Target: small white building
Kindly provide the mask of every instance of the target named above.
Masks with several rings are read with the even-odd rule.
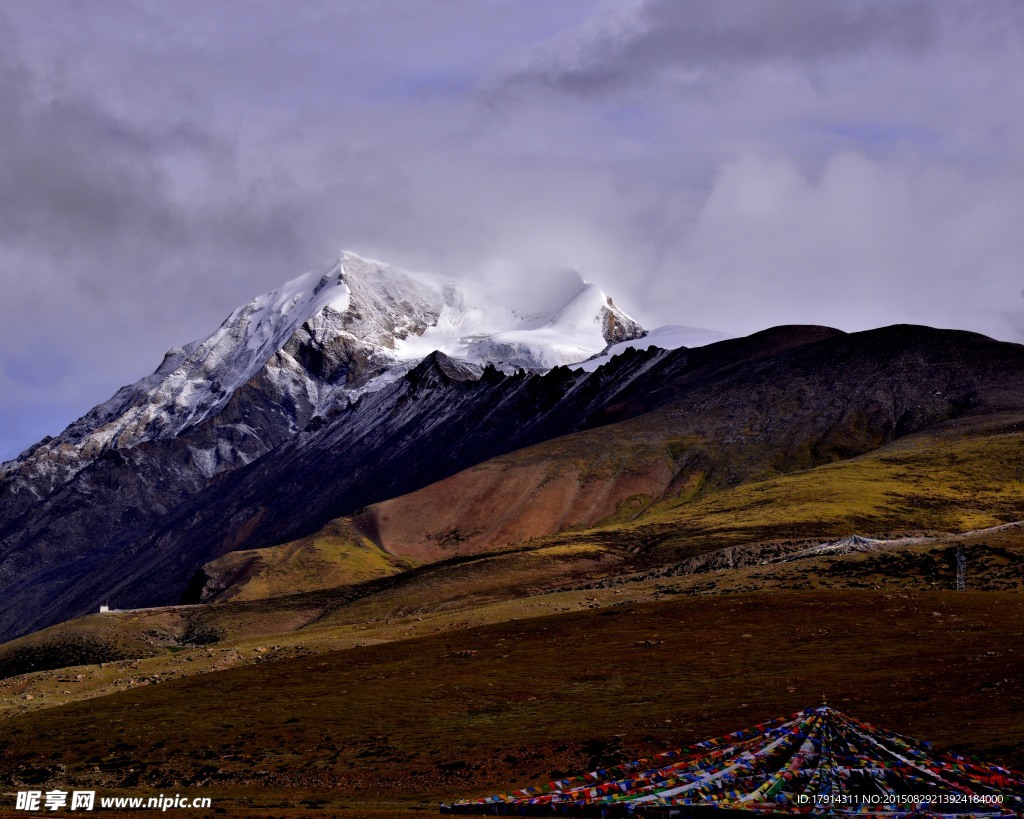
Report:
[[[99,608],[99,612],[102,613],[108,613],[110,610],[109,605],[105,604],[101,604]]]

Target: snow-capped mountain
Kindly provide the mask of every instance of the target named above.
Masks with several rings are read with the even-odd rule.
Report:
[[[290,434],[368,391],[374,391],[405,372],[436,349],[478,371],[489,363],[508,373],[516,369],[542,370],[586,360],[606,350],[610,345],[644,336],[645,331],[598,288],[576,275],[563,276],[558,286],[540,297],[496,298],[487,288],[409,272],[346,252],[341,257],[235,309],[209,338],[169,350],[154,374],[124,388],[61,433],[0,467],[0,479],[19,472],[19,486],[37,497],[53,490],[102,453],[189,434],[191,458],[205,477],[250,461]],[[268,425],[268,413],[279,417]]]

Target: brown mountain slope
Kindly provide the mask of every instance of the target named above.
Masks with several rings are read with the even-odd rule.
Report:
[[[651,562],[676,559],[726,546],[769,539],[841,536],[855,530],[878,533],[924,529],[964,531],[1024,517],[1021,458],[1024,448],[1024,348],[965,333],[895,326],[867,333],[819,338],[756,358],[729,359],[737,341],[692,351],[651,390],[669,403],[632,419],[560,437],[482,463],[415,492],[372,505],[331,525],[356,533],[395,558],[421,563],[527,545],[588,544],[647,554]],[[240,558],[230,554],[206,566],[208,601],[238,583],[232,578]],[[286,571],[280,552],[317,551],[329,531],[255,553],[276,572]],[[274,586],[298,591],[330,587],[327,579],[283,577]],[[657,555],[650,548],[673,545],[675,554]]]
[[[419,492],[368,508],[354,521],[341,519],[319,535],[279,547],[236,554],[260,562],[262,575],[252,579],[232,573],[238,557],[233,553],[207,566],[211,599],[260,599],[269,588],[308,591],[336,586],[343,561],[319,577],[293,571],[286,556],[305,551],[309,560],[321,560],[333,548],[335,527],[364,526],[370,515],[386,521],[374,534],[381,548],[404,559],[456,561],[493,552],[495,559],[487,563],[487,594],[499,597],[528,592],[530,582],[548,589],[600,573],[613,576],[765,542],[836,539],[854,532],[874,536],[928,532],[964,532],[1024,518],[1024,435],[1016,416],[1001,413],[937,426],[932,430],[899,439],[866,455],[760,479],[752,479],[731,487],[714,484],[712,460],[704,470],[677,471],[667,479],[656,472],[671,454],[637,442],[632,450],[617,442],[603,462],[604,476],[591,464],[551,456],[553,451],[593,442],[588,435],[572,436],[482,465]],[[606,507],[612,516],[595,525],[567,527],[551,512],[551,498],[608,498],[613,488],[637,479],[638,465],[654,463],[647,475],[661,478],[652,491]],[[440,588],[453,606],[476,585],[463,575],[486,564],[473,562],[447,569]],[[555,532],[520,541],[502,540],[513,524],[538,526],[546,521]],[[549,554],[551,549],[562,558],[544,562],[540,581],[524,569],[527,553]],[[517,496],[512,491],[504,505],[490,500],[525,476],[536,481],[530,492]],[[603,554],[597,566],[585,568],[568,555]],[[545,470],[565,470],[556,481],[535,480]],[[389,565],[380,576],[395,573]],[[578,479],[588,467],[587,480]]]
[[[452,554],[472,554],[503,547],[576,527],[589,527],[608,519],[624,506],[627,514],[635,515],[672,484],[676,471],[671,453],[656,436],[640,441],[632,435],[635,424],[623,428],[584,433],[492,460],[412,494],[371,506],[351,519],[354,526],[390,551],[422,560],[436,560]]]

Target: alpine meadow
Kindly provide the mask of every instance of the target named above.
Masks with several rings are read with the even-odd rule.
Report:
[[[735,819],[788,816],[1024,817],[1024,129],[1024,9],[1014,0],[959,4],[937,0],[428,0],[0,1],[0,794],[0,816],[68,814],[369,818],[444,814]]]

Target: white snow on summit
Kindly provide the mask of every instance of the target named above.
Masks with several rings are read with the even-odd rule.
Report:
[[[547,304],[514,305],[503,299],[496,299],[479,285],[446,283],[444,287],[444,306],[437,322],[418,337],[410,337],[397,344],[396,351],[400,359],[418,361],[434,350],[439,350],[450,357],[479,364],[492,364],[507,371],[519,368],[544,370],[585,360],[608,347],[610,323],[617,319],[632,327],[628,334],[638,334],[643,331],[617,308],[597,286],[587,283],[577,274],[563,274],[559,292]],[[574,285],[566,292],[566,284]]]
[[[156,372],[122,389],[50,441],[44,442],[0,470],[0,476],[21,467],[57,486],[106,449],[123,449],[144,441],[172,438],[216,416],[219,429],[192,453],[208,474],[246,462],[232,442],[247,437],[264,438],[268,430],[247,408],[274,408],[291,433],[305,428],[311,420],[399,377],[435,350],[477,366],[491,364],[507,372],[520,368],[539,370],[586,361],[616,343],[643,337],[644,329],[614,305],[603,292],[574,273],[564,273],[532,288],[511,289],[508,276],[497,287],[453,281],[426,274],[412,273],[346,252],[338,258],[236,308],[208,338],[169,350]],[[251,392],[256,405],[244,398],[227,412],[229,401]]]

